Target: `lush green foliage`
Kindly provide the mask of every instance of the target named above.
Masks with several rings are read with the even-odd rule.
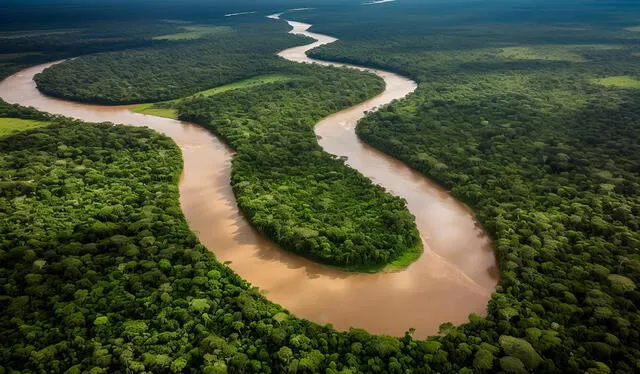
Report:
[[[375,7],[358,7],[358,13],[334,13],[317,20],[328,34],[335,30],[345,41],[318,51],[318,55],[391,68],[421,80],[419,91],[410,99],[396,104],[364,121],[358,132],[368,141],[452,188],[451,192],[471,205],[495,239],[503,279],[484,319],[471,315],[468,325],[442,325],[442,337],[424,341],[371,336],[357,329],[345,334],[296,319],[264,299],[197,244],[179,212],[175,182],[179,165],[177,149],[168,142],[143,130],[68,124],[32,130],[0,140],[2,221],[0,320],[3,369],[56,372],[78,364],[71,372],[161,371],[250,372],[378,372],[449,373],[492,372],[632,373],[640,370],[639,249],[638,122],[640,107],[636,90],[597,86],[592,79],[627,76],[639,79],[637,33],[623,29],[637,24],[637,3],[629,2],[625,11],[613,15],[610,6],[597,5],[595,13],[579,8],[564,12],[519,8],[511,12],[470,9],[474,16],[450,9],[432,9],[420,1],[423,11],[384,8],[367,24]],[[0,116],[53,121],[29,110],[1,107]],[[83,222],[98,222],[119,231],[98,238]],[[80,161],[106,178],[96,181],[76,167]],[[266,128],[258,119],[248,118],[238,125],[247,130]],[[43,234],[5,246],[5,239],[22,238],[27,229]],[[126,176],[104,163],[89,158],[119,160]],[[240,98],[272,87],[268,86],[224,94]],[[617,45],[616,49],[576,48],[576,44]],[[230,136],[240,134],[214,119],[211,123]],[[101,204],[124,208],[101,214],[93,209]],[[187,108],[209,122],[205,108]],[[249,101],[229,108],[260,109]],[[193,100],[214,107],[212,98]],[[19,227],[4,217],[24,219]],[[97,151],[85,156],[84,146]],[[79,231],[69,233],[67,221]],[[157,239],[152,243],[142,240],[150,235]],[[61,199],[62,194],[73,194],[73,199]],[[47,255],[49,263],[35,262]],[[57,191],[48,198],[42,191]],[[45,213],[57,206],[56,215]]]
[[[199,40],[175,44],[170,42],[157,47],[92,55],[68,61],[48,69],[35,77],[40,90],[50,95],[67,99],[105,104],[140,103],[169,100],[183,97],[218,86],[259,75],[284,71],[291,65],[278,58],[275,53],[282,49],[304,43],[304,39],[287,34],[288,28],[284,23],[264,22],[235,25],[233,31],[204,36]]]
[[[481,335],[495,333],[516,337],[498,340],[508,357],[499,359],[501,369],[508,372],[544,371],[575,372],[635,372],[640,369],[640,292],[636,289],[640,278],[640,145],[640,97],[632,85],[639,76],[637,37],[630,36],[620,24],[599,26],[595,32],[578,23],[568,27],[549,22],[534,27],[521,21],[515,13],[486,20],[467,16],[467,24],[453,24],[446,28],[428,15],[413,16],[424,21],[422,27],[385,14],[373,36],[356,31],[357,21],[345,26],[336,21],[344,41],[315,50],[316,57],[356,62],[403,72],[419,80],[419,88],[415,95],[368,117],[357,127],[360,138],[398,158],[450,188],[453,195],[468,203],[494,238],[502,279],[490,305],[488,318],[459,327],[468,336],[456,338],[456,350],[472,342],[469,331],[483,325]],[[455,357],[456,364],[469,363],[471,353],[477,369],[498,368],[488,351],[479,346],[465,358]],[[554,366],[539,366],[540,355],[554,362]],[[331,30],[331,19],[318,17],[329,22],[322,27]],[[404,34],[413,28],[413,36]]]
[[[365,100],[382,90],[382,82],[377,77],[350,70],[294,66],[301,79],[222,93],[210,98],[196,98],[183,100],[178,105],[180,118],[206,125],[228,142],[238,152],[233,162],[232,184],[240,207],[253,225],[286,249],[328,264],[360,270],[377,270],[419,246],[420,241],[412,216],[406,209],[403,201],[390,195],[338,159],[323,152],[314,135],[313,126],[322,117]]]
[[[178,148],[168,139],[145,129],[104,124],[93,125],[45,115],[28,109],[0,104],[1,116],[46,120],[53,125],[0,138],[0,327],[0,372],[65,372],[69,373],[162,372],[249,373],[291,372],[308,373],[403,372],[410,368],[416,373],[451,371],[450,354],[462,361],[480,342],[456,350],[446,343],[450,336],[460,336],[454,328],[443,341],[414,341],[409,334],[402,339],[371,335],[360,329],[343,333],[296,318],[269,301],[206,251],[189,230],[179,207],[177,182],[181,164]],[[512,337],[501,337],[501,346],[482,343],[483,353],[475,356],[478,367],[493,367],[493,356],[505,351],[528,365],[538,364],[538,358],[528,345]],[[553,344],[553,332],[544,332],[544,345]]]
[[[312,126],[322,117],[363,101],[382,90],[381,79],[360,72],[305,67],[276,58],[275,51],[301,41],[287,35],[285,24],[267,20],[248,29],[238,26],[233,33],[175,46],[86,56],[48,69],[37,78],[40,89],[52,94],[83,101],[116,102],[160,100],[187,95],[182,99],[137,107],[136,111],[175,118],[177,107],[181,118],[208,125],[234,147],[239,154],[234,162],[233,183],[239,205],[253,225],[285,248],[324,263],[360,271],[378,271],[390,263],[404,268],[421,254],[421,243],[412,217],[401,200],[388,194],[337,159],[323,152],[315,138]],[[210,89],[218,84],[259,73],[264,75]],[[223,93],[243,87],[242,93]],[[298,77],[288,84],[274,84]],[[160,70],[167,74],[154,76]],[[82,82],[91,82],[88,89]]]
[[[216,87],[194,94],[185,98],[177,99],[166,102],[140,104],[132,109],[134,112],[175,119],[178,119],[178,113],[175,108],[178,101],[191,98],[196,96],[205,97],[212,96],[226,91],[245,88],[253,86],[279,82],[290,81],[293,77],[289,75],[279,74],[273,74],[271,75],[263,75]]]
[[[114,21],[93,24],[89,27],[80,26],[76,27],[42,23],[33,30],[27,30],[23,24],[17,31],[0,29],[0,79],[29,66],[92,53],[166,44],[167,42],[153,42],[151,37],[164,33],[177,31],[177,27],[162,21],[146,22],[125,22]]]

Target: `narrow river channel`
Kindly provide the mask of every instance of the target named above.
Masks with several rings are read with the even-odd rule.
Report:
[[[172,138],[181,147],[185,168],[180,183],[180,204],[191,228],[206,247],[242,277],[261,289],[270,300],[280,304],[298,316],[323,324],[332,323],[336,328],[344,330],[353,326],[373,332],[400,336],[411,327],[416,328],[415,337],[425,337],[436,333],[442,322],[464,323],[470,313],[485,314],[486,306],[497,282],[497,269],[490,241],[470,212],[441,188],[400,162],[362,143],[355,135],[355,125],[364,113],[413,92],[417,86],[413,81],[388,72],[362,68],[380,75],[386,82],[386,91],[371,100],[323,119],[316,128],[320,143],[327,152],[348,157],[348,164],[395,194],[407,200],[409,210],[416,216],[417,224],[425,243],[425,251],[421,258],[406,269],[395,273],[361,274],[347,273],[325,267],[284,251],[256,232],[238,210],[230,185],[230,164],[234,153],[207,130],[193,124],[130,112],[131,106],[104,106],[81,104],[47,97],[38,91],[33,80],[33,76],[56,63],[49,63],[26,69],[0,82],[0,96],[6,101],[91,122],[110,122],[149,127]],[[281,57],[298,62],[317,62],[325,65],[344,66],[348,65],[311,60],[304,53],[310,49],[337,40],[328,36],[306,32],[310,25],[289,21],[293,32],[313,37],[317,42],[279,52]]]

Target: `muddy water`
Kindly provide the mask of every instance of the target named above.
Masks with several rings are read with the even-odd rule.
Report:
[[[361,104],[327,117],[316,125],[315,130],[321,145],[327,152],[348,158],[348,164],[391,192],[406,199],[410,210],[416,217],[418,227],[430,250],[443,257],[458,268],[469,278],[480,285],[489,289],[495,287],[497,281],[495,259],[488,239],[476,221],[462,205],[429,180],[397,160],[378,151],[359,140],[355,134],[355,128],[358,120],[364,117],[366,112],[407,96],[417,88],[416,83],[409,79],[389,72],[352,65],[322,61],[307,57],[306,52],[321,45],[332,43],[338,39],[324,35],[308,32],[311,25],[292,21],[287,22],[293,27],[291,33],[307,36],[317,40],[311,44],[282,51],[279,56],[295,62],[347,67],[375,73],[385,81],[386,87],[383,93]]]
[[[241,276],[264,291],[269,299],[282,305],[298,316],[320,323],[332,323],[337,329],[347,329],[352,326],[366,329],[373,333],[401,335],[411,327],[416,328],[416,336],[423,337],[435,333],[439,324],[448,321],[460,323],[465,321],[469,313],[483,314],[488,300],[496,283],[494,258],[488,240],[467,210],[429,180],[397,161],[359,142],[353,131],[356,122],[365,111],[404,96],[416,88],[413,82],[389,73],[377,72],[387,83],[387,90],[379,96],[354,108],[333,115],[322,121],[316,129],[323,147],[329,152],[349,157],[349,164],[399,196],[406,198],[425,241],[425,252],[421,258],[404,271],[384,274],[351,274],[330,269],[283,251],[253,230],[238,210],[230,185],[230,161],[234,153],[210,133],[196,125],[163,118],[132,113],[129,106],[109,107],[74,103],[46,97],[36,89],[32,76],[53,64],[45,64],[21,71],[0,83],[0,95],[5,101],[35,107],[41,110],[94,122],[106,121],[149,127],[170,137],[181,147],[184,160],[184,170],[180,184],[180,203],[190,225],[201,241],[221,261],[230,261],[230,267]],[[281,52],[282,56],[298,61],[307,61],[304,52],[312,45]],[[322,43],[336,40],[329,37],[313,34]],[[307,25],[292,23],[296,32],[306,30]]]

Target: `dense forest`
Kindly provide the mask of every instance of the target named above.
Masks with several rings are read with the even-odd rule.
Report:
[[[367,117],[357,128],[358,135],[368,143],[400,159],[450,189],[452,194],[468,204],[493,237],[501,271],[501,283],[489,307],[489,318],[509,325],[510,333],[534,344],[542,338],[537,329],[550,329],[559,333],[554,338],[563,348],[544,352],[562,372],[585,370],[583,359],[593,360],[594,372],[634,372],[640,370],[640,292],[636,289],[640,278],[640,106],[638,44],[640,34],[629,28],[637,17],[623,15],[618,9],[616,24],[556,24],[557,19],[535,26],[523,21],[516,10],[507,17],[468,17],[466,24],[445,27],[435,16],[421,16],[434,21],[419,26],[388,10],[373,33],[363,33],[356,22],[344,25],[339,18],[304,16],[300,18],[321,24],[321,31],[337,28],[344,40],[312,51],[314,57],[351,62],[390,69],[411,76],[420,83],[416,94]],[[599,14],[582,14],[580,8],[563,22],[593,22],[616,9],[601,6]],[[547,12],[532,19],[549,17]]]
[[[409,369],[416,373],[455,372],[464,365],[489,370],[500,355],[507,365],[553,368],[551,360],[543,361],[528,342],[508,335],[499,336],[494,323],[474,316],[470,325],[459,329],[443,326],[446,337],[423,341],[413,340],[410,330],[403,338],[369,335],[366,331],[355,329],[343,333],[296,318],[265,298],[206,250],[189,230],[179,207],[177,182],[181,166],[179,150],[170,140],[146,129],[106,124],[87,124],[0,102],[0,117],[34,119],[49,122],[49,126],[0,138],[0,265],[0,328],[3,332],[0,371],[89,373],[139,372],[267,373],[271,372],[328,373],[402,373]],[[539,351],[557,348],[557,331],[530,330],[541,339]],[[470,343],[454,344],[461,339]]]
[[[229,143],[238,152],[233,161],[232,184],[239,206],[253,225],[284,248],[324,263],[359,270],[378,270],[395,259],[406,266],[421,253],[421,242],[412,216],[407,210],[403,200],[392,196],[354,170],[345,165],[344,161],[328,154],[318,145],[313,129],[315,123],[325,116],[363,101],[383,90],[383,83],[379,78],[353,70],[320,68],[294,65],[297,75],[305,78],[246,89],[230,91],[207,98],[195,98],[181,101],[177,108],[181,119],[203,124]]]
[[[162,0],[128,1],[120,0],[97,0],[89,2],[67,0],[63,2],[52,0],[23,1],[19,0],[6,0],[0,3],[0,77],[3,78],[22,69],[32,65],[110,51],[136,50],[142,48],[158,48],[165,46],[169,50],[190,40],[163,39],[162,36],[183,33],[186,28],[216,26],[237,28],[243,30],[254,28],[269,33],[272,40],[262,39],[267,45],[254,44],[252,48],[267,48],[285,37],[280,33],[273,32],[275,27],[286,28],[282,25],[263,29],[264,14],[249,15],[239,18],[225,17],[225,13],[240,12],[248,9],[260,12],[273,12],[274,7],[283,9],[296,7],[297,0],[270,0],[267,4],[260,0],[238,2],[231,0],[217,0],[215,6],[198,0],[187,0],[173,3]],[[203,48],[203,52],[212,60],[212,51]],[[324,6],[333,6],[338,0],[324,2]],[[245,43],[237,38],[228,41]],[[209,66],[214,75],[220,73]],[[162,75],[168,72],[156,72]],[[138,74],[145,73],[139,69]],[[147,64],[153,61],[142,61]],[[224,47],[231,48],[231,44]]]
[[[90,28],[85,25],[66,25],[64,28],[58,24],[56,28],[48,28],[44,25],[40,25],[41,29],[25,30],[24,25],[16,31],[0,29],[0,77],[3,78],[28,66],[100,52],[146,47],[154,45],[162,45],[164,41],[153,41],[154,36],[175,32],[179,30],[176,25],[155,20],[155,21],[130,23],[119,21],[93,23]],[[10,26],[5,23],[3,26]]]
[[[363,101],[382,91],[384,83],[377,77],[360,72],[303,66],[282,60],[275,55],[278,50],[304,43],[306,39],[290,36],[286,23],[264,20],[250,26],[239,23],[230,29],[171,46],[162,46],[84,56],[49,68],[35,78],[39,89],[48,94],[74,100],[102,103],[152,102],[180,98],[184,99],[156,104],[161,109],[176,108],[181,119],[206,125],[228,142],[238,153],[233,164],[233,186],[239,205],[253,226],[286,249],[326,264],[357,271],[379,271],[392,262],[394,267],[405,267],[420,256],[422,245],[414,221],[403,200],[392,196],[344,164],[343,160],[335,158],[322,151],[313,132],[313,125],[323,117]],[[207,89],[248,77],[275,73],[291,78],[289,82],[219,94],[208,98],[203,95],[189,96]]]
[[[38,88],[46,94],[61,98],[103,104],[125,104],[161,101],[179,98],[221,85],[259,75],[286,71],[290,65],[275,56],[276,51],[305,43],[305,38],[287,35],[288,26],[282,23],[266,22],[261,20],[251,23],[239,23],[220,32],[204,33],[198,40],[180,39],[176,41],[165,41],[159,45],[146,48],[96,54],[68,61],[47,69],[36,77]]]
[[[150,131],[106,124],[89,125],[1,103],[0,116],[43,121],[52,125],[0,138],[0,328],[3,334],[0,372],[181,372],[232,373],[254,372],[401,373],[632,373],[640,371],[640,220],[640,134],[640,95],[635,82],[640,81],[636,3],[622,2],[567,6],[479,8],[479,3],[453,7],[407,1],[407,5],[392,4],[295,14],[296,18],[320,25],[315,30],[337,35],[344,40],[314,51],[314,56],[386,68],[411,76],[420,83],[417,93],[367,117],[357,129],[366,142],[400,159],[449,188],[452,194],[469,205],[494,239],[502,278],[484,319],[472,314],[463,326],[441,325],[440,336],[422,341],[412,338],[410,329],[404,337],[372,336],[357,328],[345,333],[296,318],[269,301],[206,251],[188,229],[178,203],[179,150],[169,140]],[[263,207],[330,186],[353,187],[317,177],[316,168],[349,170],[338,160],[316,154],[310,126],[328,109],[313,100],[326,100],[336,109],[380,89],[363,74],[352,82],[335,79],[335,70],[308,70],[309,77],[185,100],[178,105],[183,116],[206,125],[237,148],[233,184],[245,211],[264,232],[288,238],[278,222],[265,215]],[[315,242],[316,227],[299,232],[306,246]],[[319,83],[333,88],[342,98],[313,90]],[[289,191],[307,175],[315,175],[302,191]],[[324,202],[310,197],[309,212],[317,213]],[[193,49],[198,40],[173,44]],[[303,212],[289,211],[290,218],[300,219]],[[363,178],[344,172],[340,179]],[[366,182],[362,191],[377,191]],[[255,156],[269,157],[269,166]]]

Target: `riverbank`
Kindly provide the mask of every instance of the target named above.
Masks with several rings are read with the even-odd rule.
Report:
[[[32,79],[34,75],[52,64],[46,64],[24,70],[0,83],[0,95],[7,101],[93,122],[107,121],[150,127],[171,137],[181,147],[185,168],[180,183],[180,204],[191,228],[206,247],[214,253],[220,262],[227,262],[236,273],[262,290],[269,299],[283,306],[296,315],[320,323],[332,323],[337,329],[345,330],[352,326],[366,329],[371,332],[401,336],[410,327],[416,328],[415,337],[425,337],[436,333],[440,324],[448,321],[456,324],[465,322],[470,313],[484,315],[496,281],[491,275],[496,262],[477,261],[477,257],[494,259],[489,242],[466,209],[423,176],[389,157],[382,159],[369,157],[382,154],[363,144],[347,156],[352,167],[356,162],[369,166],[366,170],[357,169],[366,175],[376,170],[383,174],[374,176],[374,182],[385,185],[393,193],[406,199],[417,220],[418,227],[428,245],[420,259],[404,270],[392,273],[366,274],[347,273],[328,268],[282,250],[253,229],[238,210],[230,184],[230,165],[233,152],[208,131],[198,126],[169,119],[131,113],[131,106],[108,107],[68,102],[47,97],[38,92]],[[338,113],[316,125],[316,132],[322,136],[321,145],[333,154],[327,144],[346,144],[339,141],[353,131],[339,119],[342,114]],[[451,261],[435,252],[434,248],[448,255]],[[344,132],[323,131],[342,127]],[[388,82],[386,90],[395,90]],[[474,266],[477,271],[467,271]]]

